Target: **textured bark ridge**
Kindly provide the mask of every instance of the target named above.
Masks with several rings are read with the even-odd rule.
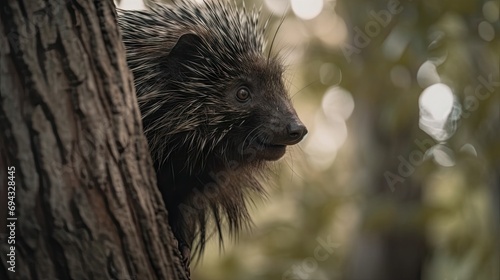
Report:
[[[179,260],[179,253],[167,222],[167,214],[158,190],[146,141],[143,135],[140,117],[130,73],[126,65],[124,49],[116,23],[114,1],[6,0],[0,4],[0,244],[0,279],[189,279]],[[15,166],[15,273],[8,270],[9,251],[7,221],[7,189],[9,166]]]

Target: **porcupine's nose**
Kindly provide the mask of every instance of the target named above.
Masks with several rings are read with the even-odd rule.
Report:
[[[286,128],[288,140],[286,144],[288,145],[292,145],[296,144],[301,141],[308,131],[307,129],[301,121],[297,119],[296,119],[289,123],[286,127]]]

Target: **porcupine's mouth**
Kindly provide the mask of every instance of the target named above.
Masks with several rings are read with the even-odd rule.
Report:
[[[286,150],[286,145],[282,144],[267,143],[261,139],[256,139],[255,141],[257,145],[256,144],[257,147],[256,156],[262,159],[269,161],[275,161],[281,158],[285,154]]]

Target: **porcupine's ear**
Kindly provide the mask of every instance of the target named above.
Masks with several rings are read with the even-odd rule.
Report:
[[[198,48],[202,42],[201,38],[197,34],[188,33],[187,34],[181,35],[167,56],[166,65],[170,71],[169,72],[176,76],[182,73],[182,65],[188,61],[192,63],[199,59]]]

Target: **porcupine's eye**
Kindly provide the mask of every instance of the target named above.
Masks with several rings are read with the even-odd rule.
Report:
[[[246,87],[241,87],[237,90],[236,95],[236,99],[240,102],[245,102],[249,100],[250,98],[250,92],[248,88]]]

